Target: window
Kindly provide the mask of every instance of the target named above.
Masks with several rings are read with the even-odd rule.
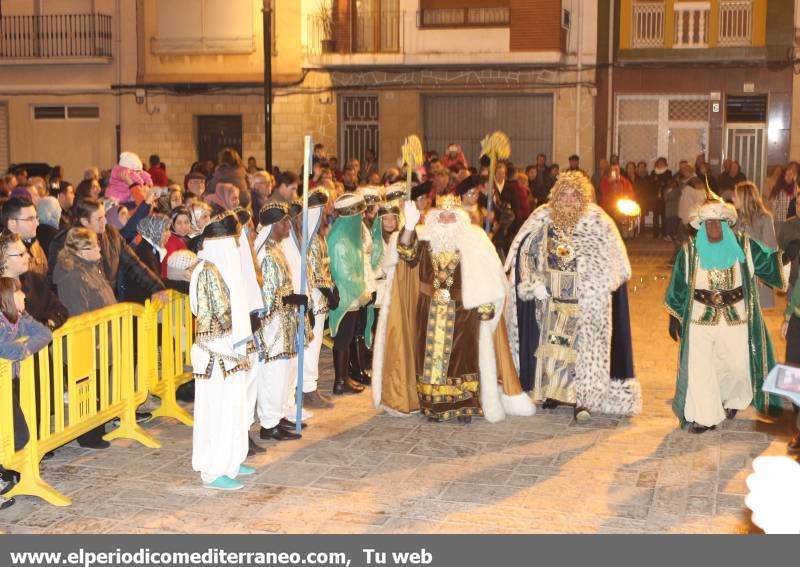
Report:
[[[95,120],[100,118],[99,106],[85,105],[35,105],[33,108],[34,119],[39,120],[75,120],[79,119],[86,120]]]
[[[151,51],[155,54],[197,54],[201,53],[232,54],[246,54],[253,53],[256,47],[253,18],[254,8],[252,0],[240,0],[236,2],[225,0],[160,0],[157,4],[157,16],[158,24],[156,37],[151,38]]]

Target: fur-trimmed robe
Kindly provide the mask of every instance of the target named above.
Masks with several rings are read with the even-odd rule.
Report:
[[[480,401],[485,420],[498,423],[508,415],[530,416],[534,414],[535,406],[521,388],[509,348],[505,325],[500,325],[507,288],[505,276],[493,246],[483,231],[476,226],[468,226],[470,243],[462,249],[462,281],[481,287],[480,291],[469,293],[465,289],[461,291],[465,308],[472,309],[483,303],[494,303],[495,315],[492,320],[481,322],[479,343]],[[385,299],[380,307],[373,354],[372,385],[373,405],[395,415],[406,415],[419,410],[415,366],[414,346],[417,321],[414,316],[419,293],[419,279],[416,269],[399,260],[396,237],[387,245],[383,266],[387,273]],[[426,239],[423,227],[417,227],[418,238],[424,243]]]
[[[580,313],[575,347],[577,351],[575,388],[577,405],[594,412],[621,415],[633,415],[641,411],[641,394],[639,382],[633,377],[618,377],[626,379],[610,379],[612,319],[611,294],[631,277],[631,269],[625,246],[612,219],[595,204],[590,204],[587,212],[579,221],[573,233],[572,241],[577,257],[577,278],[578,304]],[[536,210],[522,226],[511,246],[505,267],[511,284],[509,299],[506,304],[506,321],[516,369],[520,369],[519,327],[517,301],[534,302],[533,289],[539,280],[518,281],[518,259],[521,254],[536,254],[535,265],[542,266],[546,264],[546,252],[541,245],[544,233],[552,223],[550,205],[545,205]],[[536,345],[531,345],[531,351],[535,352]]]

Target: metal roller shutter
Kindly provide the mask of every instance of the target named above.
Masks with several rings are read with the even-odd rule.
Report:
[[[480,154],[480,143],[484,136],[496,130],[504,131],[511,139],[512,159],[516,165],[523,166],[534,162],[538,153],[546,154],[548,162],[552,161],[553,135],[553,99],[551,94],[502,95],[476,95],[424,95],[424,148],[438,151],[441,156],[450,142],[460,144],[471,165],[476,165]]]

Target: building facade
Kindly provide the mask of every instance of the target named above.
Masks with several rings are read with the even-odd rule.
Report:
[[[794,0],[724,0],[690,1],[618,0],[600,3],[598,22],[601,71],[598,75],[598,108],[606,108],[605,112],[599,112],[595,137],[599,156],[617,153],[621,162],[645,160],[651,168],[658,156],[666,157],[670,168],[674,170],[683,158],[691,163],[702,153],[716,175],[726,159],[739,161],[743,172],[760,186],[771,164],[786,164],[790,160],[793,79],[793,67],[788,57],[794,42]]]

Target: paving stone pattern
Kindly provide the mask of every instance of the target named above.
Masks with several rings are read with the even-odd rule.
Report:
[[[669,274],[669,246],[647,239],[630,244],[634,273],[630,286],[636,368],[644,393],[644,412],[631,420],[599,415],[583,425],[575,422],[568,408],[539,412],[531,418],[510,418],[494,426],[478,418],[469,426],[430,423],[419,416],[399,418],[377,413],[371,406],[369,393],[338,398],[334,410],[317,411],[299,442],[267,442],[268,452],[247,462],[258,469],[240,492],[224,493],[204,489],[191,466],[191,429],[163,418],[144,426],[164,444],[158,451],[117,440],[108,450],[83,449],[73,443],[58,450],[54,458],[42,463],[42,476],[73,499],[72,507],[57,508],[31,497],[18,497],[16,505],[0,514],[0,530],[9,533],[505,533],[742,533],[755,531],[743,502],[752,459],[762,454],[783,454],[792,429],[788,416],[769,422],[750,409],[712,432],[697,436],[679,430],[670,408],[678,346],[669,339],[662,301]],[[781,313],[774,311],[767,316],[781,358],[785,347],[777,332]],[[329,390],[332,378],[330,351],[323,351],[323,388]]]

